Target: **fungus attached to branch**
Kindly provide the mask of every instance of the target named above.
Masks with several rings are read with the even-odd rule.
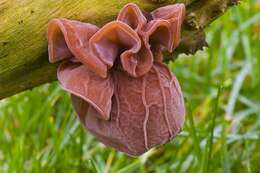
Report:
[[[58,79],[65,90],[72,94],[72,101],[75,109],[83,125],[104,144],[115,148],[130,155],[138,155],[142,154],[151,148],[165,143],[171,139],[179,133],[184,122],[185,112],[183,97],[179,84],[176,78],[170,71],[167,66],[162,63],[162,52],[167,51],[172,52],[178,45],[180,41],[181,26],[185,13],[185,6],[181,4],[170,5],[157,9],[151,13],[142,12],[135,4],[127,4],[119,13],[117,20],[109,23],[100,28],[94,25],[65,19],[55,19],[50,21],[48,29],[49,57],[50,62],[62,61],[58,69]]]

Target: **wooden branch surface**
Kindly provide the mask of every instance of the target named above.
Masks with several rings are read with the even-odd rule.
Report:
[[[124,5],[130,2],[137,3],[144,11],[150,11],[158,7],[179,2],[185,3],[187,8],[187,12],[183,28],[182,41],[180,45],[173,56],[166,56],[172,58],[181,53],[189,54],[194,53],[199,49],[206,45],[205,36],[203,29],[207,26],[214,20],[222,14],[231,6],[237,4],[238,0],[148,0],[65,0],[50,0],[46,1],[42,0],[0,0],[0,99],[10,96],[14,94],[34,87],[44,83],[50,82],[56,79],[56,71],[57,65],[49,64],[48,59],[46,35],[48,20],[61,17],[78,20],[102,26],[103,24],[115,19],[118,12]]]

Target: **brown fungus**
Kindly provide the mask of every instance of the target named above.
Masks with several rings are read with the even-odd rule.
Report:
[[[170,71],[167,66],[162,63],[162,51],[167,51],[171,52],[176,48],[179,43],[181,26],[185,12],[185,6],[182,4],[171,5],[159,8],[151,13],[142,12],[135,4],[130,3],[121,10],[116,21],[111,22],[100,28],[94,25],[65,19],[55,19],[50,22],[48,28],[48,39],[49,61],[53,63],[59,61],[63,61],[58,69],[58,79],[65,90],[72,94],[72,101],[75,109],[83,125],[101,142],[118,150],[134,156],[140,155],[147,151],[151,148],[165,143],[171,139],[179,133],[184,122],[185,112],[183,97],[179,84],[176,78]]]

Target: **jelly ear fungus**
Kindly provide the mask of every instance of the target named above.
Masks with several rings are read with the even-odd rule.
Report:
[[[164,144],[177,135],[181,130],[185,116],[185,110],[182,92],[179,84],[176,78],[171,72],[167,66],[162,63],[163,57],[162,51],[173,52],[180,41],[181,26],[185,13],[185,7],[182,3],[159,8],[152,12],[148,13],[141,11],[137,5],[130,3],[125,6],[119,13],[117,20],[111,22],[100,28],[94,25],[66,19],[54,19],[49,23],[48,32],[49,60],[52,63],[61,61],[57,72],[58,78],[63,88],[72,95],[72,102],[82,124],[101,142],[129,155],[136,156],[140,155],[152,148],[156,146]]]

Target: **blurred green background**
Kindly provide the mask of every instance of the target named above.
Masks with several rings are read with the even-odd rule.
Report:
[[[39,173],[43,172],[47,173],[72,173],[76,172],[87,173],[184,173],[260,173],[260,2],[253,0],[245,0],[238,6],[233,8],[227,13],[212,24],[207,30],[207,40],[210,46],[192,56],[182,56],[169,66],[178,78],[184,92],[187,111],[186,122],[183,132],[168,144],[152,150],[139,158],[131,158],[110,148],[105,147],[96,141],[94,137],[87,133],[81,126],[71,105],[69,95],[62,91],[56,82],[48,84],[0,101],[0,172],[20,173],[25,172]]]

